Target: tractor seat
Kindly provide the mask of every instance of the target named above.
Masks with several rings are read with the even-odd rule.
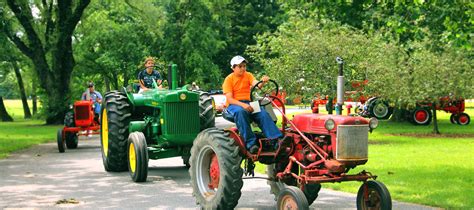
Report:
[[[234,116],[230,113],[226,110],[228,109],[224,109],[222,112],[222,117],[228,121],[233,122],[231,123],[235,123],[234,120]]]

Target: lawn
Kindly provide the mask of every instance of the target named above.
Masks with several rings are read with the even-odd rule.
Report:
[[[11,152],[30,147],[30,146],[35,145],[42,143],[54,141],[56,137],[57,128],[58,129],[63,126],[57,125],[52,126],[50,125],[44,125],[44,121],[40,120],[23,120],[23,112],[22,105],[20,100],[5,100],[5,105],[8,112],[14,119],[14,122],[0,122],[0,158],[4,158]],[[31,103],[30,106],[31,109]]]
[[[450,114],[438,111],[438,122],[441,135],[432,135],[433,125],[423,126],[415,126],[411,124],[386,121],[381,121],[379,126],[369,137],[369,163],[351,170],[350,173],[357,173],[362,170],[367,170],[378,176],[378,180],[382,181],[388,188],[394,200],[421,204],[449,209],[454,208],[470,209],[474,207],[474,200],[472,196],[474,192],[474,154],[474,134],[473,123],[466,126],[453,125],[449,121]],[[323,187],[347,192],[356,193],[360,185],[359,182],[334,183],[323,184]],[[474,108],[469,103],[466,111],[470,116],[474,116]],[[265,165],[257,165],[257,171],[265,174]]]

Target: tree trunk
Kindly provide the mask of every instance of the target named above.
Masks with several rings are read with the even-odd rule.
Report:
[[[12,122],[13,120],[13,119],[8,113],[4,105],[3,98],[4,97],[0,96],[0,117],[3,122]]]
[[[37,101],[36,88],[36,84],[35,79],[33,79],[32,88],[32,101],[33,115],[36,115],[37,113]]]
[[[406,121],[406,116],[408,111],[404,109],[400,109],[396,107],[395,107],[393,112],[392,114],[392,118],[391,116],[390,121],[395,122],[401,122]]]
[[[106,92],[109,92],[111,90],[110,87],[109,77],[106,76],[104,79],[105,87],[106,88]]]
[[[32,117],[28,104],[24,86],[20,70],[19,66],[18,66],[16,61],[12,61],[11,63],[12,63],[19,87],[20,93],[21,98],[24,112],[24,117],[25,119],[29,119]]]
[[[38,77],[41,88],[44,89],[46,98],[42,98],[44,108],[46,115],[46,124],[62,124],[63,118],[68,109],[68,102],[70,99],[70,90],[69,85],[73,68],[75,64],[72,47],[72,35],[85,9],[89,4],[91,0],[63,1],[58,1],[55,5],[51,0],[49,7],[45,7],[42,14],[43,22],[36,21],[31,14],[30,4],[23,1],[5,0],[18,21],[20,26],[24,29],[23,33],[25,38],[19,37],[17,31],[11,27],[12,23],[0,25],[7,36],[18,48],[21,52],[31,59]],[[44,25],[45,33],[38,33],[36,27],[40,27]],[[47,5],[46,0],[42,4]]]
[[[433,133],[436,134],[440,134],[439,127],[438,128],[437,118],[436,103],[432,103],[433,120],[433,127],[434,125]]]

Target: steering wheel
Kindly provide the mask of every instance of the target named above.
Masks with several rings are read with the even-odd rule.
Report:
[[[152,67],[154,67],[154,70],[158,71],[159,75],[160,73],[161,78],[161,82],[158,84],[155,80],[154,83],[156,82],[156,87],[158,87],[164,83],[164,79],[165,80],[167,79],[163,76],[165,71],[165,70],[164,66],[160,65],[156,65],[156,64]],[[155,88],[154,86],[153,88]]]
[[[272,95],[273,96],[277,96],[279,92],[279,87],[277,83],[273,80],[269,79],[268,83],[272,85],[267,84],[262,86],[262,88],[257,87],[264,81],[259,81],[256,85],[252,87],[250,96],[252,101],[258,100],[261,107],[262,106],[266,106],[266,105],[271,103],[272,99],[268,96]],[[268,99],[265,102],[264,99]]]

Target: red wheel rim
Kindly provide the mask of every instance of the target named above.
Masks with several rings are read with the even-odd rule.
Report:
[[[418,110],[417,112],[416,110],[415,117],[416,121],[419,122],[425,122],[427,119],[428,114],[427,113],[425,110]]]
[[[219,182],[220,173],[218,160],[216,155],[213,152],[211,159],[211,161],[209,169],[210,179],[209,188],[214,189],[218,188]]]
[[[463,125],[467,123],[468,121],[468,119],[466,115],[460,115],[458,119],[459,123]]]

